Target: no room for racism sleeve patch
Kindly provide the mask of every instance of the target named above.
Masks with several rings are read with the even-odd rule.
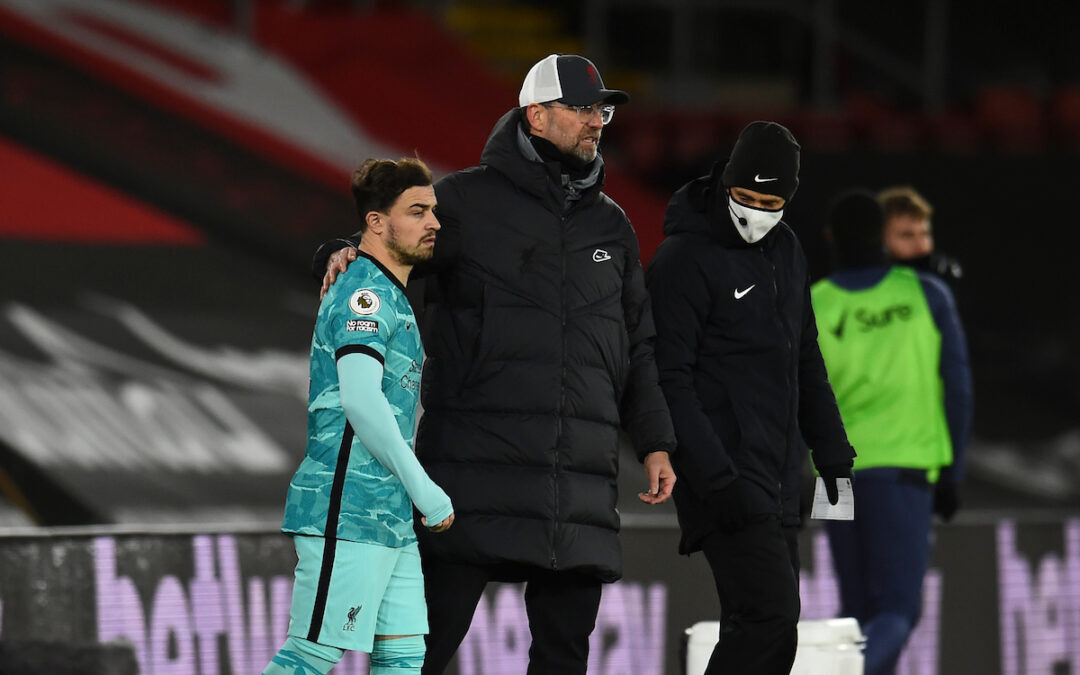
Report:
[[[377,334],[379,331],[379,325],[377,321],[368,319],[351,319],[346,321],[346,332],[363,332]]]

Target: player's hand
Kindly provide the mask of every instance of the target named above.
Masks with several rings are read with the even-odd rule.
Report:
[[[329,288],[334,282],[338,274],[346,271],[349,264],[357,259],[357,249],[350,247],[346,247],[336,251],[329,257],[319,296],[321,300]]]
[[[454,523],[454,514],[452,514],[435,526],[428,526],[426,517],[421,517],[422,524],[434,533],[440,533],[446,531]]]
[[[648,492],[638,493],[638,498],[645,503],[654,505],[664,503],[670,498],[676,477],[670,462],[669,453],[658,451],[650,453],[645,457],[644,464],[645,470],[649,484]]]

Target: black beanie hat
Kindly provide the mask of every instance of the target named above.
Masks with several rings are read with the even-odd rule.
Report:
[[[736,142],[721,178],[725,187],[739,187],[781,197],[790,201],[798,185],[798,175],[800,163],[800,146],[787,128],[775,122],[755,121],[743,129]]]
[[[873,194],[865,190],[850,190],[839,194],[834,199],[829,210],[828,227],[831,233],[831,243],[837,266],[843,268],[876,266],[886,263],[882,240],[884,217],[883,210]]]

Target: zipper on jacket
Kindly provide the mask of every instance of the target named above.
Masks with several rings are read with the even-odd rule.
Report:
[[[784,335],[787,347],[788,366],[785,374],[790,392],[797,394],[797,378],[792,378],[791,373],[793,368],[797,368],[793,356],[793,338],[784,320],[779,289],[776,279],[777,271],[774,261],[765,253],[764,248],[759,248],[763,256],[769,264],[772,271],[771,278],[775,300],[775,316]],[[791,400],[789,396],[787,403],[787,420],[785,430],[785,441],[789,443],[791,439],[792,417],[792,408],[790,404]],[[781,512],[781,518],[783,518],[784,495],[783,490],[783,474],[779,482],[778,501]],[[787,447],[785,446],[784,466],[786,467],[787,457]]]
[[[556,418],[558,427],[555,447],[553,467],[554,495],[555,500],[551,544],[551,567],[553,571],[558,571],[558,562],[556,552],[556,543],[558,534],[560,513],[559,508],[560,495],[559,490],[559,479],[561,471],[561,445],[564,429],[564,417],[566,394],[566,361],[567,319],[566,277],[567,271],[565,230],[567,217],[564,213],[560,219],[559,227],[560,247],[560,315],[561,324],[560,339],[560,385],[559,400]]]

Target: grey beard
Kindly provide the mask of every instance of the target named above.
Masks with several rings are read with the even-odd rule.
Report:
[[[569,152],[565,153],[568,158],[578,164],[578,168],[582,168],[594,160],[597,155],[598,148],[595,144],[592,149],[587,149],[579,145],[573,147]]]

